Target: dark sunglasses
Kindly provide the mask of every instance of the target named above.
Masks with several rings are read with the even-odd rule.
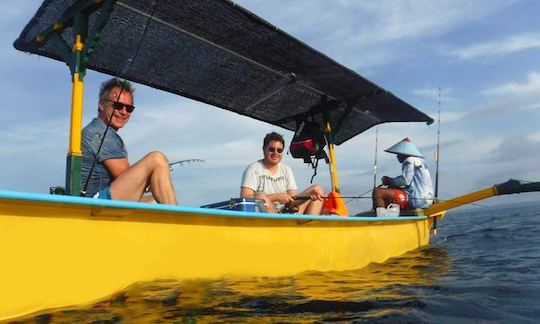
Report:
[[[278,152],[276,153],[281,153],[283,152],[283,148],[268,147],[267,150],[272,153]]]
[[[104,101],[107,101],[112,103],[112,107],[116,110],[121,110],[124,108],[126,108],[126,110],[128,113],[132,113],[135,108],[135,106],[126,104],[108,99],[104,99]]]

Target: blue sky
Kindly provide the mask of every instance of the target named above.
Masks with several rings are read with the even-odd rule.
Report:
[[[303,0],[285,1],[243,0],[236,2],[297,38],[390,91],[437,120],[438,104],[437,88],[441,87],[441,135],[440,196],[444,199],[503,182],[510,178],[540,182],[540,23],[537,16],[540,11],[540,0],[519,0],[355,1]],[[69,126],[70,86],[69,70],[65,64],[14,50],[12,44],[40,5],[36,0],[3,0],[0,10],[0,105],[2,112],[0,122],[0,189],[47,193],[50,185],[63,185]],[[177,167],[172,175],[180,204],[197,206],[238,196],[241,175],[246,165],[262,157],[261,143],[265,133],[276,130],[284,134],[288,142],[293,133],[187,99],[136,84],[135,98],[137,109],[130,122],[120,133],[127,145],[132,163],[151,150],[161,150],[173,161],[198,157],[207,161]],[[372,189],[375,131],[371,129],[338,147],[336,152],[342,193],[346,196],[355,196]],[[437,128],[420,123],[379,125],[378,180],[383,175],[398,176],[400,167],[394,155],[383,153],[384,149],[408,135],[425,155],[434,175],[434,156]],[[86,78],[84,125],[95,116],[98,86],[109,76],[89,71]],[[284,161],[292,167],[300,187],[308,186],[312,171],[308,166],[286,154]],[[523,200],[539,200],[535,193],[484,201],[484,205]],[[326,165],[321,164],[315,180],[328,190],[330,183]],[[369,199],[349,201],[351,210],[368,209]]]

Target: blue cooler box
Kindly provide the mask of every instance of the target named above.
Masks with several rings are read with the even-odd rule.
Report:
[[[266,210],[264,200],[260,199],[252,198],[231,198],[230,200],[202,206],[200,208],[206,208],[219,209],[239,211],[250,212],[265,212]]]

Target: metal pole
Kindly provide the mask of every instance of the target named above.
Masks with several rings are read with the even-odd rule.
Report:
[[[375,190],[376,186],[377,170],[377,164],[378,146],[378,125],[376,128],[376,136],[375,145],[374,164],[374,170],[373,187]]]

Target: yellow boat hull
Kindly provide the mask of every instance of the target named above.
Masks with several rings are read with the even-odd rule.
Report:
[[[46,309],[85,304],[110,296],[136,282],[160,279],[174,279],[267,276],[286,276],[309,270],[321,271],[359,269],[372,262],[382,262],[389,258],[428,244],[432,218],[420,217],[389,218],[275,215],[123,202],[96,200],[86,198],[20,194],[0,191],[0,255],[2,266],[0,272],[0,321]]]

